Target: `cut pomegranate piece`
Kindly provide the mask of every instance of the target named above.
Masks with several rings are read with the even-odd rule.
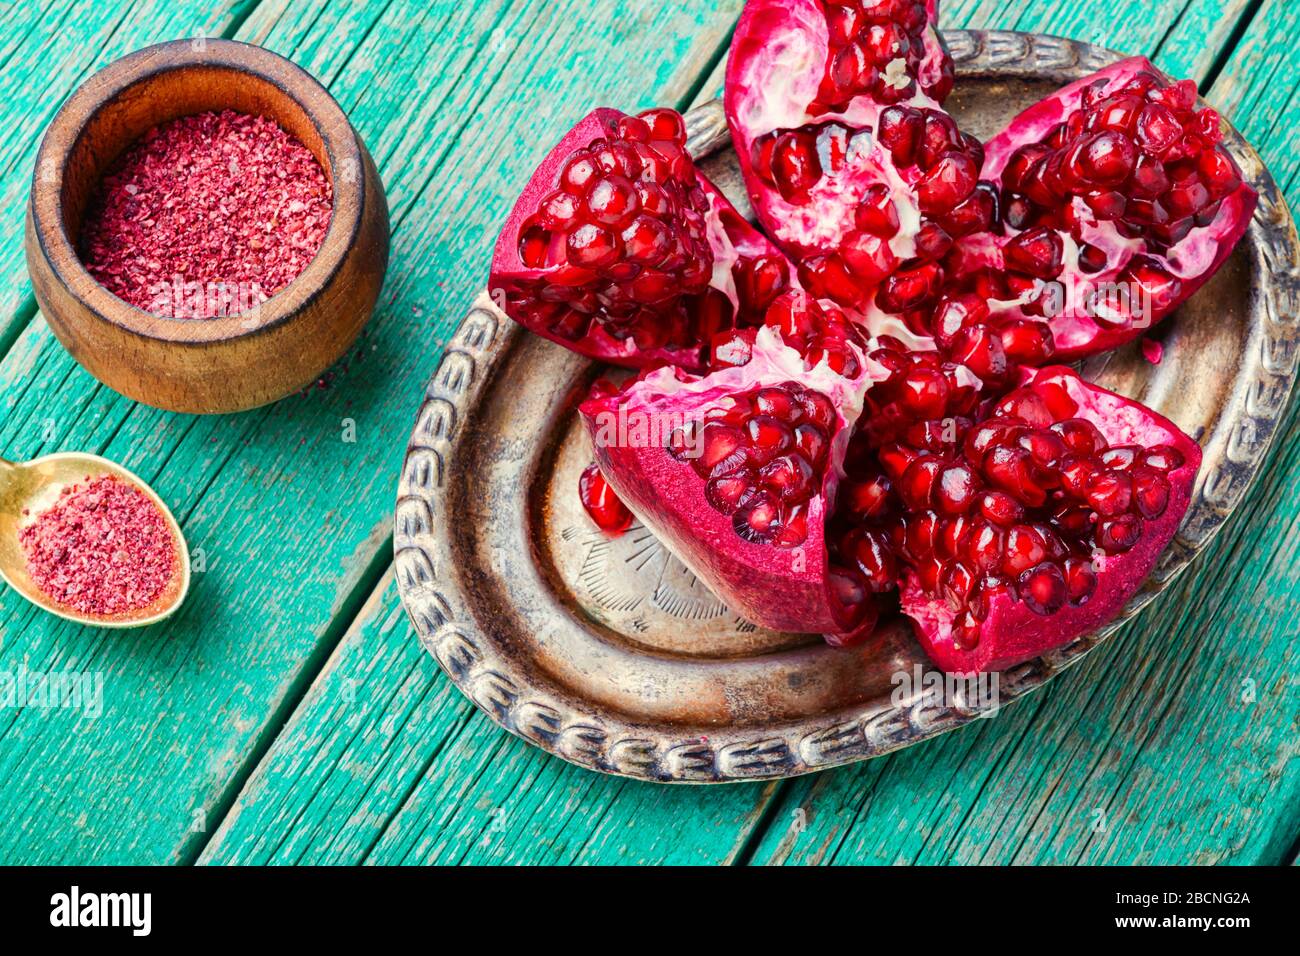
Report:
[[[984,153],[978,141],[961,131],[940,105],[952,87],[952,65],[935,29],[935,0],[824,3],[813,0],[749,0],[733,37],[726,78],[725,107],[742,172],[758,218],[774,241],[795,259],[804,289],[856,311],[874,332],[896,332],[885,317],[934,306],[945,279],[940,263],[957,238],[988,230],[996,214],[996,191],[977,180]]]
[[[1219,117],[1211,108],[1196,109],[1196,86],[1187,80],[1171,84],[1145,58],[1129,58],[1073,83],[1024,111],[986,145],[982,176],[999,184],[1005,240],[981,236],[963,242],[958,253],[966,288],[978,285],[993,309],[992,325],[1048,321],[1057,359],[1071,359],[1109,349],[1131,339],[1174,310],[1215,273],[1247,229],[1257,198],[1222,144]]]
[[[780,252],[737,213],[730,203],[696,168],[686,149],[685,127],[678,113],[662,108],[631,117],[611,109],[597,109],[571,130],[534,172],[502,230],[495,249],[489,291],[510,316],[533,331],[572,350],[620,366],[648,368],[668,363],[699,371],[709,339],[722,330],[760,324],[767,304],[792,285],[789,264]]]
[[[1142,406],[1083,381],[1069,368],[1055,366],[1023,373],[1022,385],[986,407],[978,421],[963,417],[915,422],[901,438],[880,446],[873,470],[851,460],[857,470],[841,493],[831,535],[833,560],[851,558],[876,591],[902,580],[902,603],[930,657],[946,671],[965,673],[1004,669],[1060,646],[1114,618],[1143,581],[1181,523],[1201,458],[1199,446],[1169,421]]]
[[[614,395],[602,390],[579,408],[595,445],[601,471],[626,505],[730,607],[760,626],[789,631],[862,632],[875,624],[874,593],[856,567],[828,560],[823,521],[835,499],[851,427],[862,411],[864,393],[879,372],[856,325],[833,307],[823,308],[803,292],[784,293],[768,308],[762,328],[748,331],[747,348],[737,351],[729,340],[703,378],[673,368],[649,372]]]

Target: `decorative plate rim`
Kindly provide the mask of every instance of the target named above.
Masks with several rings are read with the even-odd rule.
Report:
[[[506,730],[567,761],[592,770],[659,782],[710,783],[783,778],[876,757],[952,730],[991,712],[977,705],[945,704],[920,689],[896,706],[867,702],[823,715],[774,722],[758,728],[693,727],[634,720],[573,695],[543,675],[525,673],[475,621],[457,582],[436,573],[452,560],[453,524],[437,522],[447,501],[447,476],[455,469],[467,417],[493,378],[494,367],[523,330],[498,310],[483,292],[449,343],[426,390],[401,473],[395,517],[394,560],[399,593],[421,643],[472,702]],[[1204,466],[1181,530],[1120,616],[1103,628],[1041,657],[999,674],[998,706],[1036,689],[1099,645],[1179,574],[1219,530],[1255,480],[1290,400],[1300,354],[1300,245],[1285,200],[1257,154],[1231,127],[1227,137],[1259,197],[1249,244],[1264,294],[1243,352],[1246,395],[1233,403],[1226,454]],[[943,35],[959,74],[1046,77],[1069,82],[1122,58],[1121,54],[1086,43],[1045,35],[1003,31],[944,30]],[[721,101],[713,100],[687,113],[692,152],[700,158],[730,143]]]

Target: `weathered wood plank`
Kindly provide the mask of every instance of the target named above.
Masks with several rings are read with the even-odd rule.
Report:
[[[236,803],[236,808],[202,856],[206,862],[291,861],[587,861],[732,860],[761,811],[764,788],[746,787],[687,791],[613,782],[575,771],[502,734],[459,701],[445,702],[445,683],[429,663],[422,683],[411,683],[421,655],[404,623],[389,625],[392,595],[383,593],[330,660],[329,681],[354,681],[358,704],[345,707],[323,687],[313,688]],[[827,859],[849,832],[841,859],[903,859],[920,848],[903,844],[872,855],[868,850],[886,835],[921,818],[942,835],[939,842],[964,842],[961,816],[933,781],[959,777],[958,765],[977,781],[987,781],[1035,727],[1035,715],[1061,691],[1061,684],[993,720],[887,760],[790,784],[758,855],[765,860],[793,833],[805,859]],[[1097,4],[1091,21],[1071,20],[1075,35],[1088,40],[1092,26],[1114,15]],[[806,828],[798,831],[800,795],[818,787]],[[865,826],[864,798],[882,804],[883,819]],[[930,799],[910,817],[897,808],[909,808],[928,779]],[[872,797],[872,788],[897,776],[906,782]],[[1028,799],[1045,778],[1041,770],[1024,784]],[[1154,17],[1147,34],[1151,50],[1163,34]],[[1016,21],[968,21],[954,25],[1017,26]],[[403,741],[409,732],[420,741],[415,755]],[[409,764],[420,766],[418,780],[411,776]]]
[[[725,788],[668,788],[600,776],[572,767],[501,731],[461,695],[414,638],[389,574],[341,643],[200,858],[205,863],[557,863],[588,862],[697,863],[730,859],[756,820],[773,788],[756,785]]]
[[[35,310],[25,270],[22,238],[24,213],[36,152],[48,122],[69,93],[99,67],[133,49],[176,36],[220,36],[238,24],[251,0],[224,0],[191,5],[185,10],[163,0],[111,3],[89,0],[49,0],[43,3],[6,3],[0,35],[0,88],[5,89],[4,123],[0,130],[0,275],[0,351],[7,347]]]
[[[73,364],[37,317],[0,364],[0,446],[22,458],[61,448],[88,448],[116,457],[155,482],[208,562],[179,618],[150,631],[125,634],[70,628],[32,611],[10,593],[0,595],[0,667],[102,673],[105,711],[98,719],[31,708],[0,714],[0,815],[23,822],[0,833],[0,858],[13,861],[177,862],[192,858],[319,669],[387,563],[393,489],[415,404],[448,330],[482,282],[494,232],[522,178],[559,131],[597,101],[632,107],[684,97],[716,53],[739,7],[734,3],[665,14],[652,6],[593,10],[586,2],[406,3],[366,7],[368,22],[334,4],[259,6],[241,31],[322,71],[376,154],[393,200],[394,266],[382,305],[354,359],[329,387],[243,416],[199,420],[138,407],[99,387]],[[356,443],[343,441],[346,419],[355,421]]]
[[[1285,861],[1300,827],[1300,681],[1295,677],[1294,623],[1300,613],[1300,504],[1292,493],[1300,476],[1300,431],[1293,412],[1257,488],[1192,571],[1112,642],[1039,694],[934,746],[945,756],[931,759],[922,748],[889,758],[885,769],[847,770],[799,783],[785,794],[776,820],[802,806],[811,822],[803,832],[768,831],[754,856],[757,862],[1277,863]],[[1299,15],[1293,6],[1270,2],[1261,9],[1209,94],[1262,153],[1293,204],[1300,198],[1295,140],[1300,55],[1294,47]],[[837,807],[862,808],[850,826]]]

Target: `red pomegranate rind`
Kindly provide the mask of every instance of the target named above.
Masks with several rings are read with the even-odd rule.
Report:
[[[597,394],[580,407],[602,474],[631,511],[732,609],[759,626],[785,631],[841,633],[856,629],[859,637],[868,616],[874,622],[874,601],[855,579],[842,581],[829,564],[823,527],[829,504],[834,500],[851,426],[861,411],[864,393],[876,371],[857,344],[850,345],[856,364],[854,378],[837,374],[824,359],[810,369],[804,354],[783,343],[772,326],[757,331],[747,362],[696,377],[671,368],[651,372],[616,394]],[[773,486],[748,491],[743,483],[769,482],[762,469],[807,449],[805,429],[811,425],[818,450],[805,452],[814,465],[804,471],[805,490],[774,526],[776,538],[750,534],[744,519]],[[670,447],[681,433],[681,424],[723,414],[734,409],[739,449],[712,466],[713,445],[701,438],[704,455],[693,460],[673,454]],[[753,457],[773,416],[791,427],[776,456]],[[816,406],[816,412],[785,412],[772,407],[783,391]],[[732,493],[728,480],[741,482],[730,505],[717,499]],[[846,587],[853,595],[847,606],[836,585]]]
[[[1025,601],[1001,592],[992,597],[975,647],[963,648],[953,639],[954,612],[949,604],[922,591],[915,572],[908,572],[902,594],[902,609],[914,620],[916,633],[932,660],[946,672],[966,674],[1002,670],[1044,654],[1112,621],[1138,589],[1181,525],[1201,460],[1200,446],[1170,421],[1139,404],[1083,381],[1072,371],[1062,366],[1025,373],[1024,382],[1033,388],[1062,386],[1079,408],[1077,416],[1093,423],[1112,447],[1134,445],[1151,449],[1161,445],[1174,449],[1183,460],[1167,472],[1168,500],[1158,517],[1143,520],[1140,538],[1124,553],[1106,555],[1096,571],[1096,585],[1089,598],[1078,607],[1069,603],[1049,614],[1036,613]]]
[[[544,159],[525,186],[496,243],[488,289],[507,314],[536,333],[581,354],[621,366],[643,368],[672,364],[697,370],[702,367],[702,348],[716,331],[737,324],[757,324],[767,303],[790,285],[790,265],[776,248],[741,217],[722,194],[697,171],[685,147],[685,130],[679,115],[670,110],[652,110],[633,118],[613,109],[597,109],[576,125]]]
[[[1024,111],[986,145],[982,177],[1002,186],[1001,210],[1008,237],[996,241],[985,235],[961,243],[962,271],[986,269],[984,280],[996,285],[1000,276],[1009,284],[993,307],[1004,317],[1042,320],[1045,308],[1036,298],[1044,280],[1057,280],[1064,297],[1049,308],[1057,360],[1068,360],[1111,349],[1133,338],[1173,311],[1216,272],[1245,232],[1258,199],[1221,143],[1219,116],[1211,109],[1196,110],[1195,87],[1189,80],[1171,84],[1148,60],[1135,56],[1073,83]],[[1147,315],[1135,314],[1129,298],[1109,293],[1101,310],[1089,305],[1094,292],[1118,285],[1140,295],[1150,307]]]
[[[955,239],[989,228],[997,198],[991,189],[976,187],[982,152],[978,141],[962,133],[939,105],[951,87],[951,64],[935,30],[935,4],[895,0],[843,5],[807,0],[749,0],[734,35],[726,77],[725,108],[751,202],[768,234],[797,261],[802,286],[816,296],[855,310],[874,332],[900,333],[887,317],[935,304],[944,278],[941,261]]]

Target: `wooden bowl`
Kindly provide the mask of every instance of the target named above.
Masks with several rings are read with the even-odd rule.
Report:
[[[76,360],[100,381],[129,398],[168,410],[198,413],[232,412],[270,403],[308,385],[346,352],[371,314],[381,288],[388,258],[389,224],[385,194],[374,163],[340,106],[312,76],[281,56],[254,46],[226,40],[202,39],[154,45],[113,62],[86,81],[57,113],[39,149],[26,220],[25,253],[37,301],[50,327]],[[98,283],[81,263],[75,247],[87,205],[107,168],[151,127],[182,116],[223,108],[272,118],[313,152],[333,186],[333,217],[319,251],[300,276],[250,313],[210,319],[180,319],[156,316],[124,302]]]

